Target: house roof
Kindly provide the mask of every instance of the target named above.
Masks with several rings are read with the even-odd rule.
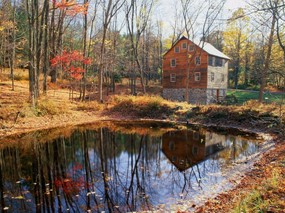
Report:
[[[226,55],[214,47],[214,46],[207,42],[202,41],[198,42],[195,42],[191,41],[205,51],[210,55],[215,56],[229,60],[231,59]],[[185,39],[189,40],[190,41],[189,39],[184,36],[181,37],[181,38],[176,41],[172,47],[173,48],[171,48],[164,54],[167,54],[170,50],[174,48],[174,47],[180,40]]]
[[[199,44],[194,43],[197,45],[209,54],[215,56],[226,59],[230,60],[230,58],[226,55],[214,47],[214,46],[207,42],[202,42],[204,41],[200,42],[199,43]]]

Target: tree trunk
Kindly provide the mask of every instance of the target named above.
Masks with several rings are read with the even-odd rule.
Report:
[[[14,74],[15,62],[15,58],[16,42],[16,27],[15,12],[16,8],[15,7],[15,2],[14,0],[13,11],[13,21],[14,25],[12,31],[12,55],[10,61],[11,59],[10,67],[11,71],[12,91],[14,91]]]
[[[88,30],[87,23],[88,25],[87,20],[88,22],[87,18],[87,14],[88,13],[84,14],[84,24],[83,41],[83,57],[86,58],[87,56],[87,28]],[[83,80],[82,78],[83,82],[82,95],[81,100],[83,101],[85,99],[86,91],[86,82],[87,68],[87,64],[84,64],[83,62],[83,69],[84,71],[83,76]],[[84,1],[85,6],[88,2],[88,0],[84,0]]]
[[[44,56],[43,73],[43,93],[46,94],[47,90],[47,75],[49,67],[49,65],[48,42],[49,37],[48,36],[48,28],[49,10],[49,4],[46,0],[47,4],[45,8],[44,25],[45,25],[44,32]]]
[[[274,13],[272,19],[270,34],[269,36],[268,47],[267,52],[265,60],[264,69],[262,70],[261,77],[260,87],[259,96],[259,102],[262,102],[263,100],[263,95],[266,85],[267,75],[269,68],[270,61],[272,49],[273,43],[276,19],[276,17]]]

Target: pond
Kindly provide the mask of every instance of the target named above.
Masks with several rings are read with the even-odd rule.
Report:
[[[101,127],[106,125],[94,125],[86,127],[79,127],[75,129],[51,130],[44,132],[36,132],[16,138],[1,146],[0,151],[0,188],[1,208],[7,212],[126,212],[150,210],[170,210],[180,205],[189,209],[206,199],[231,187],[229,176],[238,173],[248,166],[251,158],[261,151],[262,145],[261,141],[246,137],[221,134],[199,128],[186,128],[180,129],[154,127],[150,126],[138,127],[121,125],[117,126]]]

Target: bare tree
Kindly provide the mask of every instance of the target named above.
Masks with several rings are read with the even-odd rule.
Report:
[[[143,68],[139,59],[139,43],[144,32],[145,31],[150,19],[151,13],[153,9],[154,4],[154,0],[143,0],[139,1],[131,0],[126,4],[126,16],[128,32],[131,44],[131,50],[133,69],[133,73],[135,77],[136,73],[134,64],[136,64],[137,69],[140,76],[141,85],[143,90],[143,93],[146,93],[146,90],[144,82],[144,72]],[[135,93],[134,89],[131,93]]]
[[[112,19],[122,7],[124,4],[126,0],[107,0],[109,1],[104,1],[101,3],[103,8],[103,19],[102,38],[100,50],[100,54],[99,71],[99,96],[100,102],[103,102],[103,81],[104,63],[105,46],[107,31],[111,22]]]
[[[202,31],[202,48],[203,46],[203,42],[206,37],[210,34],[210,31],[214,24],[219,14],[220,14],[225,3],[225,0],[214,1],[212,0],[207,1],[207,3],[202,4],[198,1],[184,0],[180,0],[182,8],[182,14],[183,26],[187,37],[193,41],[197,35],[197,31]],[[195,57],[197,53],[190,55],[188,51],[189,49],[187,44],[186,50],[187,49],[186,53],[187,63],[186,77],[185,100],[187,102],[189,102],[189,90],[190,68],[190,64]],[[200,20],[203,20],[202,29],[198,27]],[[191,71],[194,72],[194,70]]]

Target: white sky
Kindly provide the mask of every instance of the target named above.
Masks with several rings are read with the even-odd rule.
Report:
[[[229,10],[234,10],[240,7],[244,7],[246,4],[245,0],[227,0],[226,5],[225,3],[225,8]]]
[[[171,24],[175,18],[175,5],[181,0],[159,0],[158,3],[159,1],[157,8],[155,12],[155,16],[159,17],[157,18],[164,21],[164,27],[163,31],[164,33],[164,37],[168,37],[166,36],[171,33],[170,32]],[[227,0],[225,4],[224,9],[222,13],[219,18],[224,19],[226,19],[230,17],[233,11],[240,7],[245,7],[248,0]],[[201,4],[202,4],[206,2],[208,0],[197,0],[201,2]]]

